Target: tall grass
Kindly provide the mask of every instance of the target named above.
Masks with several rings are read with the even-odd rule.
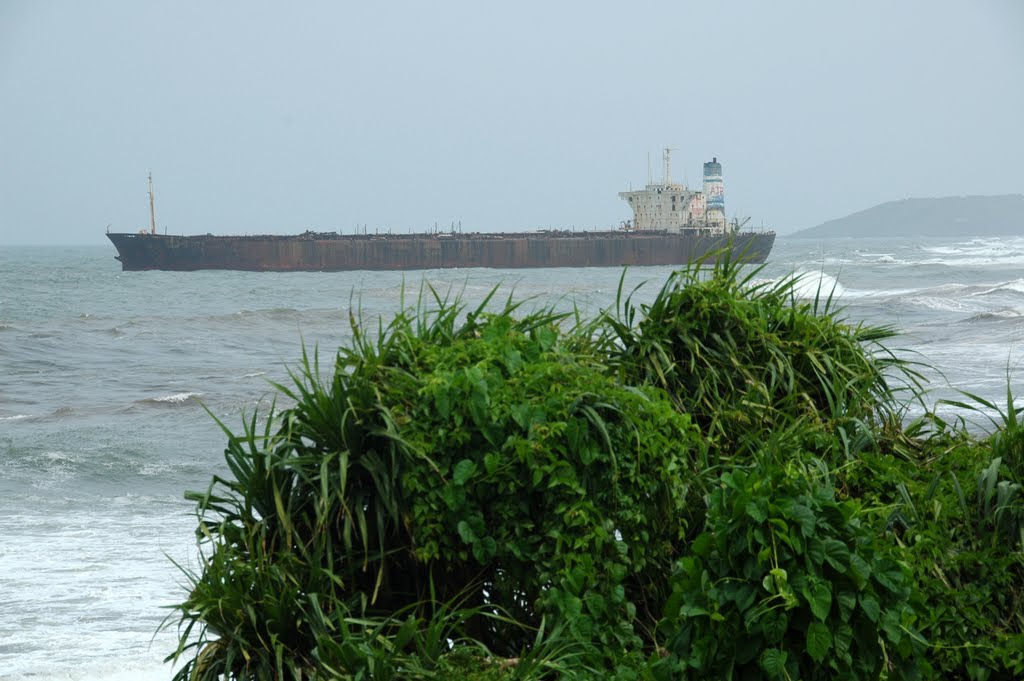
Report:
[[[848,457],[868,444],[876,432],[900,418],[907,398],[919,398],[922,380],[913,363],[894,354],[883,344],[894,336],[892,329],[844,322],[831,292],[819,292],[811,301],[799,298],[799,278],[759,279],[763,268],[748,268],[726,257],[718,260],[713,268],[695,266],[672,273],[651,303],[636,305],[620,284],[615,308],[602,314],[593,324],[593,336],[626,382],[649,382],[667,389],[681,412],[692,415],[721,456],[746,455],[757,450],[771,432],[797,423],[824,424],[839,437],[822,443]]]

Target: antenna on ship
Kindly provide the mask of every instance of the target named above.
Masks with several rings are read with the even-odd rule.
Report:
[[[155,216],[154,197],[153,184],[151,171],[148,176],[148,191],[151,214],[151,228],[150,233],[154,235],[156,234]]]
[[[652,184],[652,175],[651,162],[650,151],[647,155],[648,175],[647,184],[650,185]]]
[[[667,185],[671,184],[671,156],[672,148],[666,146],[663,153],[664,173],[664,179],[663,183]]]

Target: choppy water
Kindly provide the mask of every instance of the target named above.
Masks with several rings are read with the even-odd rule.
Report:
[[[205,489],[212,474],[222,471],[223,436],[202,405],[233,427],[272,392],[267,381],[285,381],[305,342],[328,352],[345,341],[349,308],[360,305],[366,315],[387,315],[397,308],[404,282],[413,295],[424,278],[443,291],[453,286],[473,301],[502,281],[518,293],[593,313],[614,301],[619,269],[501,271],[471,270],[416,273],[123,273],[113,259],[113,247],[45,248],[0,248],[0,679],[168,679],[172,671],[160,661],[177,644],[173,630],[155,633],[170,604],[184,597],[184,578],[172,561],[188,567],[195,559],[192,507],[181,498],[186,489]],[[935,366],[935,397],[955,397],[955,389],[967,389],[997,400],[1005,398],[1006,370],[1024,358],[1024,239],[846,240],[810,241],[779,238],[763,276],[806,275],[802,286],[811,296],[819,282],[838,295],[849,319],[892,325],[903,333],[892,345]],[[637,298],[649,300],[670,270],[643,267],[627,273],[628,287],[649,280]],[[1014,376],[1017,393],[1024,393],[1024,366]]]

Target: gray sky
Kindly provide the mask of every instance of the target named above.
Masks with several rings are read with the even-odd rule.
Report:
[[[295,233],[306,229],[352,231],[356,225],[407,232],[462,222],[464,231],[612,226],[632,216],[617,192],[646,183],[648,153],[660,179],[660,149],[673,146],[673,178],[699,184],[702,163],[716,155],[723,164],[727,211],[787,233],[900,197],[1024,193],[1024,2],[1014,0],[805,1],[517,2],[323,2],[0,0],[0,244],[100,244],[105,230],[134,231],[147,225],[146,173],[155,176],[158,226],[172,233]]]

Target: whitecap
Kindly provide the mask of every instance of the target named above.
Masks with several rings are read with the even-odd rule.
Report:
[[[818,271],[814,272],[804,272],[795,273],[793,291],[798,298],[809,299],[817,297],[827,297],[838,298],[847,293],[846,289],[839,283],[838,279],[826,273]]]
[[[167,395],[160,397],[144,400],[149,402],[169,404],[183,404],[200,397],[204,394],[200,392],[181,392]]]
[[[1018,279],[1016,280],[1002,283],[992,286],[983,288],[976,292],[971,295],[988,295],[1003,292],[1024,293],[1024,279]]]

